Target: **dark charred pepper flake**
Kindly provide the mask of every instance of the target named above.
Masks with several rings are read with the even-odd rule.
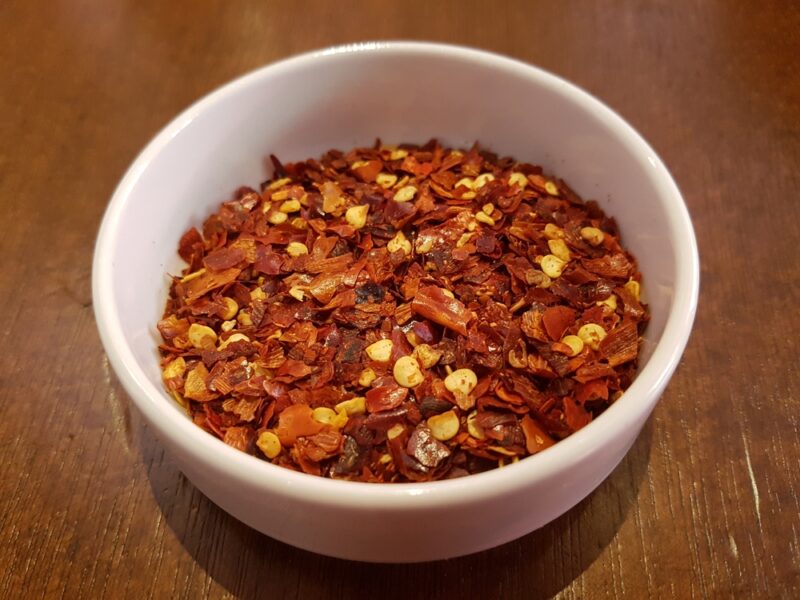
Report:
[[[257,190],[242,187],[200,226],[189,229],[179,240],[178,253],[188,266],[174,279],[159,330],[164,385],[198,425],[231,446],[278,465],[317,476],[373,482],[402,482],[452,478],[477,473],[545,450],[599,416],[633,380],[648,312],[641,300],[641,277],[634,259],[621,244],[616,223],[593,201],[584,202],[565,182],[546,175],[541,167],[502,158],[475,145],[459,153],[432,140],[423,146],[357,148],[346,152],[331,150],[320,159],[286,164],[271,156],[276,175]]]
[[[368,282],[355,289],[356,299],[356,304],[362,304],[366,302],[370,302],[377,303],[381,301],[385,295],[386,289],[382,286],[373,282]]]

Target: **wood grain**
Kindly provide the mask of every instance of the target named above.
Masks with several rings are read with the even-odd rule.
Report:
[[[800,596],[800,427],[800,378],[795,351],[800,319],[800,8],[797,3],[704,1],[500,2],[192,2],[60,0],[0,2],[0,304],[0,340],[0,598],[354,598],[358,597],[607,598],[791,598]],[[681,365],[650,422],[622,464],[589,498],[555,522],[513,543],[467,558],[420,565],[365,565],[321,557],[280,544],[240,524],[210,503],[186,480],[140,420],[110,372],[94,327],[89,280],[94,237],[114,185],[144,143],[185,105],[236,75],[289,54],[336,43],[380,38],[428,39],[466,44],[507,54],[552,70],[591,91],[623,115],[650,141],[671,169],[693,214],[702,260],[702,293],[695,330]]]

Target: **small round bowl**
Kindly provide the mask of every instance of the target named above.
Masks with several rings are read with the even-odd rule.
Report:
[[[93,264],[93,297],[99,331],[112,366],[136,406],[189,479],[216,504],[241,521],[274,538],[322,554],[363,561],[408,562],[448,558],[487,549],[519,537],[553,520],[587,496],[616,466],[633,443],[677,365],[691,331],[698,296],[699,269],[695,238],[686,206],[670,174],[653,150],[626,122],[599,101],[564,80],[521,62],[473,49],[428,43],[376,42],[337,47],[284,60],[241,77],[194,104],[159,133],[132,164],[113,195],[98,236]],[[256,186],[271,175],[266,157],[273,152],[285,162],[319,156],[329,149],[371,145],[378,136],[386,143],[423,143],[433,136],[450,146],[469,147],[475,140],[498,153],[543,166],[565,180],[585,198],[595,198],[619,223],[625,244],[638,259],[652,316],[644,340],[638,376],[626,393],[595,421],[548,450],[503,468],[454,480],[403,484],[372,484],[324,479],[277,467],[232,448],[195,426],[163,389],[159,367],[157,324],[168,293],[168,274],[182,269],[176,250],[182,232],[200,223],[241,185]]]

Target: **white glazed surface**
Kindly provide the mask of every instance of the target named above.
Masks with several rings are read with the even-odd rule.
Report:
[[[137,407],[191,481],[222,509],[265,534],[305,549],[348,559],[387,562],[434,560],[471,553],[515,539],[551,521],[588,495],[618,464],[635,439],[674,370],[688,340],[697,301],[699,269],[695,239],[686,207],[664,164],[634,130],[603,104],[565,81],[518,61],[470,49],[426,43],[382,42],[340,47],[289,59],[247,74],[204,98],[173,121],[142,152],[118,186],[108,208],[97,241],[93,270],[94,305],[101,337],[114,370]],[[189,226],[197,225],[241,184],[256,186],[270,174],[266,157],[275,152],[284,162],[318,156],[328,149],[372,144],[377,136],[387,143],[422,142],[436,136],[446,144],[467,147],[475,140],[500,154],[539,164],[564,179],[584,197],[596,199],[620,223],[624,243],[638,259],[651,312],[639,376],[623,397],[593,423],[547,451],[506,468],[455,480],[415,484],[380,485],[327,480],[285,470],[235,450],[195,426],[163,391],[158,365],[156,322],[162,313],[168,282],[164,272],[177,273],[182,268],[176,253],[178,238]]]

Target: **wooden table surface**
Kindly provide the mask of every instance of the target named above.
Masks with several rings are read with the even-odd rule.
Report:
[[[410,598],[795,598],[800,596],[800,470],[798,346],[800,315],[800,8],[796,2],[672,1],[531,2],[279,2],[56,0],[44,2],[6,0],[0,4],[0,257],[0,451],[0,597],[117,598]],[[182,475],[138,417],[110,370],[95,329],[90,290],[90,267],[96,231],[115,184],[147,140],[189,103],[226,81],[256,67],[305,50],[351,41],[388,38],[427,39],[471,45],[518,57],[570,79],[618,110],[659,152],[682,189],[696,227],[702,264],[701,298],[694,332],[681,364],[642,435],[622,463],[593,494],[555,522],[510,544],[466,558],[419,565],[368,565],[321,557],[278,543],[242,525],[203,497]]]

